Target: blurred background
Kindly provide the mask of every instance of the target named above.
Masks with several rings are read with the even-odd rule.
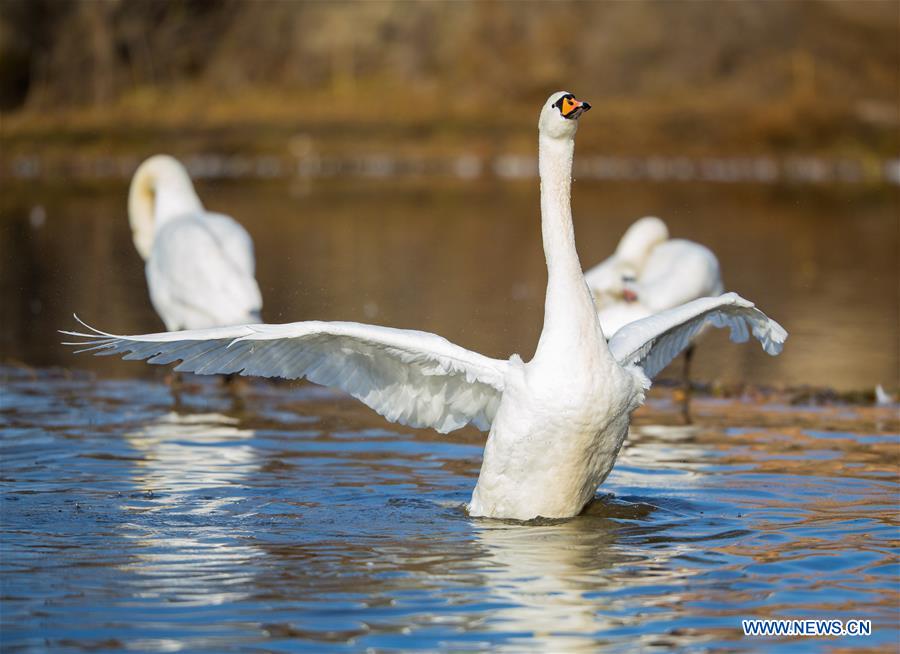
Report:
[[[579,251],[585,268],[607,257],[630,222],[650,213],[667,220],[672,235],[705,243],[719,255],[726,287],[753,300],[792,333],[783,356],[770,360],[756,346],[732,347],[721,333],[710,335],[695,359],[696,378],[709,382],[826,387],[847,391],[899,386],[900,3],[895,0],[855,2],[326,2],[4,0],[0,7],[0,124],[2,130],[0,220],[0,361],[38,366],[89,367],[111,374],[152,375],[147,366],[74,356],[59,346],[55,329],[72,327],[72,311],[103,329],[124,333],[162,330],[147,295],[142,262],[131,244],[126,212],[127,182],[141,159],[162,151],[185,161],[208,208],[233,215],[254,237],[265,320],[346,319],[429,330],[492,356],[531,355],[540,332],[545,274],[540,242],[535,127],[540,104],[553,90],[568,89],[594,104],[578,132],[574,205]]]

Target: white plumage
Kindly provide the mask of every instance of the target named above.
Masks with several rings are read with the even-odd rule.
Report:
[[[145,270],[152,304],[168,330],[193,329],[258,322],[262,302],[255,276],[255,264],[252,240],[244,228],[228,216],[206,211],[197,196],[187,172],[176,159],[164,155],[157,155],[145,161],[134,174],[129,194],[129,216],[136,248],[146,262]]]
[[[144,335],[133,340],[99,332],[92,336],[101,355],[129,352],[124,358],[166,364],[181,360],[175,371],[202,374],[241,374],[265,377],[304,378],[323,385],[341,388],[392,421],[415,427],[430,427],[444,433],[457,429],[471,422],[483,430],[490,425],[499,404],[507,362],[488,358],[455,345],[441,337],[430,333],[354,323],[309,321],[279,325],[250,325]]]
[[[308,379],[343,389],[393,422],[447,432],[471,423],[482,429],[490,428],[480,475],[469,506],[470,514],[501,518],[568,517],[580,512],[610,471],[627,432],[631,413],[643,400],[649,378],[671,360],[705,322],[731,327],[734,340],[745,340],[751,331],[770,354],[778,354],[787,332],[736,294],[697,301],[626,327],[607,344],[575,250],[570,203],[571,173],[577,118],[591,106],[562,91],[552,96],[542,110],[539,123],[542,229],[548,276],[544,325],[534,358],[525,364],[516,354],[506,361],[487,358],[428,333],[351,323],[305,322],[282,325],[255,325],[120,337],[91,329],[93,333],[64,332],[87,340],[76,344],[101,354],[126,354],[125,358],[164,364],[182,360],[177,369],[203,374],[226,373]]]
[[[760,343],[765,352],[771,355],[779,354],[788,333],[776,322],[770,319],[751,302],[732,292],[716,297],[701,298],[672,309],[666,310],[624,326],[609,341],[610,350],[620,365],[639,365],[648,377],[654,377],[682,352],[706,325],[730,329],[730,337],[733,342],[739,343],[746,342],[752,334]]]
[[[594,296],[603,330],[610,337],[625,324],[703,297],[718,296],[723,290],[718,260],[706,246],[683,239],[669,239],[668,229],[661,219],[654,217],[644,217],[632,224],[623,236],[614,254],[585,273],[585,278]]]

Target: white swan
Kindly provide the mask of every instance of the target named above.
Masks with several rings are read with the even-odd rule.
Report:
[[[703,245],[685,239],[669,239],[668,228],[660,218],[644,217],[632,224],[622,237],[613,255],[585,273],[585,279],[594,296],[604,333],[610,336],[628,323],[699,298],[717,296],[723,292],[719,263],[713,252]]]
[[[543,330],[533,359],[526,364],[515,354],[508,361],[489,358],[459,347],[431,333],[343,322],[303,322],[280,325],[255,325],[124,337],[93,330],[91,334],[64,332],[87,340],[80,344],[100,354],[118,354],[159,364],[182,360],[177,369],[203,374],[223,373],[308,379],[319,384],[339,387],[396,423],[448,432],[470,423],[490,431],[478,481],[468,508],[472,515],[519,519],[574,516],[582,510],[612,467],[627,432],[631,412],[642,402],[650,378],[680,352],[705,322],[730,327],[733,341],[747,340],[750,330],[770,355],[779,353],[787,332],[735,293],[699,300],[627,326],[607,344],[576,252],[570,205],[571,174],[577,118],[591,106],[562,91],[551,96],[541,112],[539,123],[542,229],[548,276]]]
[[[175,158],[158,154],[144,161],[133,176],[129,192],[129,217],[135,247],[146,262],[146,275],[152,304],[168,330],[195,329],[259,322],[262,299],[254,274],[255,264],[252,240],[244,228],[230,217],[205,210],[196,193],[186,170]]]

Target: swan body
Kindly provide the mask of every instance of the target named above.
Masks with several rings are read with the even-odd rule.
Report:
[[[577,121],[566,118],[553,108],[560,98],[553,96],[542,111],[539,123],[539,169],[541,181],[542,236],[548,270],[544,324],[534,358],[526,364],[513,366],[486,445],[482,467],[469,509],[473,515],[519,518],[573,516],[588,502],[610,470],[626,434],[631,411],[643,401],[643,389],[649,385],[637,369],[625,370],[614,362],[603,335],[590,292],[585,284],[575,245],[570,202],[571,176]]]
[[[585,278],[594,296],[602,326],[606,334],[611,335],[628,323],[699,298],[720,295],[723,288],[718,260],[706,246],[683,239],[669,239],[669,232],[664,222],[657,217],[646,217],[638,220],[627,230],[613,255],[585,273]]]
[[[626,435],[632,411],[642,402],[651,377],[682,351],[705,323],[731,328],[732,340],[743,341],[752,333],[770,355],[778,354],[787,335],[782,327],[735,293],[701,299],[627,325],[607,343],[577,256],[570,206],[571,171],[578,117],[591,106],[562,91],[551,96],[541,112],[539,126],[542,232],[548,275],[543,329],[533,359],[526,363],[515,354],[508,360],[492,359],[460,347],[434,334],[354,323],[308,321],[281,325],[248,325],[122,337],[90,328],[90,333],[64,332],[85,339],[74,344],[101,355],[115,354],[159,364],[181,361],[176,369],[203,374],[232,374],[302,378],[343,389],[391,421],[415,427],[431,427],[444,434],[470,423],[489,432],[480,474],[468,507],[471,515],[524,520],[538,517],[569,517],[579,513],[611,470]]]
[[[259,288],[255,279],[255,263],[252,240],[244,228],[229,216],[206,211],[196,193],[186,170],[175,158],[158,154],[145,161],[134,174],[129,193],[129,218],[136,248],[146,262],[145,270],[152,304],[168,330],[195,329],[258,322],[262,302]]]

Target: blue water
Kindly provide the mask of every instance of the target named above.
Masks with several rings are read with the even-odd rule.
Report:
[[[896,409],[842,407],[818,410],[697,399],[690,427],[659,397],[637,413],[633,432],[613,473],[582,517],[526,524],[469,518],[464,509],[478,473],[484,436],[474,431],[445,435],[393,427],[351,399],[311,385],[250,384],[236,399],[213,380],[191,380],[178,406],[161,379],[96,379],[88,374],[6,368],[0,396],[2,651],[283,652],[505,651],[516,652],[733,651],[818,651],[838,647],[894,649],[900,636],[898,541],[898,445]],[[742,636],[742,617],[872,619],[873,633],[867,637],[772,639]]]

